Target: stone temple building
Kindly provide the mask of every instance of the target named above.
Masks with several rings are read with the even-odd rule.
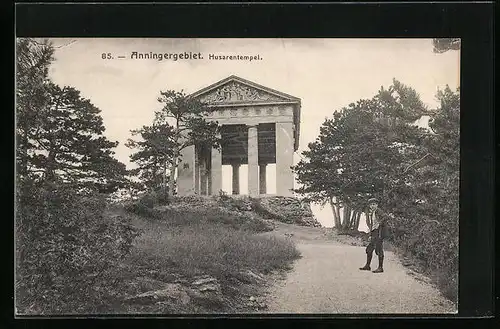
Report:
[[[222,187],[222,165],[232,165],[232,194],[240,194],[239,167],[244,164],[248,165],[248,195],[255,196],[268,194],[266,187],[266,168],[268,164],[276,164],[276,196],[293,196],[294,176],[290,167],[293,165],[293,155],[299,144],[301,99],[241,78],[233,75],[191,94],[191,97],[195,97],[208,104],[213,109],[205,119],[215,121],[221,125],[222,149],[203,149],[191,146],[184,149],[178,171],[177,190],[178,195],[188,195],[192,194],[209,195],[218,194]]]

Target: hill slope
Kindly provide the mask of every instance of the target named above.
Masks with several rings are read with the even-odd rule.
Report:
[[[153,314],[194,313],[242,313],[261,310],[267,307],[259,299],[268,283],[270,277],[290,269],[292,262],[300,256],[291,240],[283,236],[259,234],[272,231],[279,220],[290,221],[304,225],[319,225],[311,220],[312,214],[295,199],[268,198],[264,200],[245,197],[207,197],[201,196],[175,197],[169,205],[159,205],[155,199],[145,196],[140,201],[126,203],[125,207],[116,206],[110,211],[109,216],[132,216],[133,225],[141,230],[141,234],[135,241],[130,255],[116,271],[117,294],[114,306],[104,313],[146,313]]]

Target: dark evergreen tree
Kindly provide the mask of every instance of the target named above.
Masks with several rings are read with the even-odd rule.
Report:
[[[303,153],[305,158],[295,167],[301,187],[296,191],[307,196],[315,201],[328,202],[332,205],[336,225],[345,228],[357,228],[357,219],[363,210],[369,197],[378,197],[385,206],[395,207],[393,200],[395,195],[394,190],[402,190],[406,182],[400,175],[407,165],[425,153],[421,146],[421,141],[426,131],[411,124],[428,111],[415,91],[394,79],[393,85],[386,89],[382,88],[376,96],[368,100],[361,100],[333,114],[333,119],[326,119],[320,130],[320,135],[315,142],[309,145],[309,150]],[[344,206],[344,221],[340,219],[338,206]]]
[[[17,39],[18,59],[16,77],[17,110],[16,117],[18,178],[23,179],[27,177],[45,181],[59,181],[72,184],[79,188],[88,189],[97,189],[102,192],[111,192],[127,183],[125,165],[115,159],[113,149],[119,144],[108,140],[104,135],[105,128],[98,108],[81,96],[79,91],[72,87],[66,86],[62,88],[51,82],[48,76],[48,70],[54,50],[48,41],[38,42],[32,39]]]
[[[156,186],[158,181],[163,182],[163,187],[170,194],[175,194],[176,178],[179,164],[182,160],[181,151],[187,147],[194,145],[220,148],[219,126],[217,122],[208,122],[203,117],[210,109],[207,105],[194,98],[190,97],[182,92],[168,90],[161,91],[158,100],[162,105],[162,109],[156,112],[152,126],[145,126],[141,129],[132,131],[133,135],[141,135],[143,141],[129,140],[127,145],[132,148],[139,148],[137,152],[131,155],[131,160],[140,166],[134,171],[142,180],[146,187]],[[163,177],[159,180],[158,173],[162,173]],[[168,177],[166,176],[168,167]]]
[[[174,149],[173,132],[173,127],[167,124],[161,125],[154,124],[150,126],[144,126],[140,129],[131,131],[134,136],[139,135],[141,140],[137,141],[129,139],[126,145],[127,147],[137,149],[137,151],[130,156],[131,161],[137,164],[137,168],[130,170],[130,173],[138,177],[142,183],[144,188],[151,190],[156,190],[167,186],[168,182],[168,171],[172,162]]]
[[[54,49],[49,41],[45,40],[39,42],[33,39],[27,38],[18,38],[16,41],[16,143],[16,164],[17,178],[21,180],[25,179],[29,175],[28,166],[30,150],[33,146],[30,141],[34,133],[34,129],[40,125],[40,120],[46,116],[45,110],[49,101],[49,93],[47,87],[49,83],[48,74],[48,70],[53,58]]]

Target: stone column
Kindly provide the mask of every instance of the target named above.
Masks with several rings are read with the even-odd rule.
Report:
[[[266,171],[267,164],[266,163],[263,163],[259,164],[259,184],[260,194],[266,194]]]
[[[276,125],[276,189],[277,195],[284,196],[293,196],[292,188],[293,190],[294,180],[293,174],[291,167],[293,164],[294,140],[293,122],[278,122]]]
[[[217,195],[222,188],[222,155],[221,151],[214,148],[212,148],[211,155],[211,178],[210,182],[211,188],[211,195]]]
[[[233,163],[232,164],[232,194],[236,195],[240,194],[239,179],[239,173],[240,163],[236,162],[235,162]]]
[[[248,190],[250,196],[258,196],[259,192],[259,183],[258,168],[259,170],[258,161],[258,130],[257,125],[248,125]]]

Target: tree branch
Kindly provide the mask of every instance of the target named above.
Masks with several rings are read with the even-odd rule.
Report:
[[[407,172],[408,170],[421,162],[428,157],[432,155],[429,153],[428,153],[421,158],[412,164],[407,167],[403,172],[403,174]]]

